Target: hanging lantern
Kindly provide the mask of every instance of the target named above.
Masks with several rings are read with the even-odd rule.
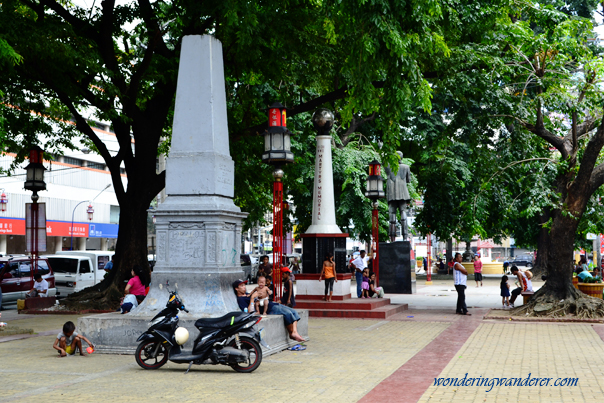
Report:
[[[89,221],[92,221],[93,217],[94,210],[92,205],[90,203],[87,209],[87,212]]]
[[[369,163],[369,174],[367,178],[365,197],[375,200],[385,197],[385,193],[383,189],[383,179],[381,175],[381,164],[377,160],[373,160],[373,161]]]
[[[30,150],[29,165],[25,167],[26,173],[26,180],[24,186],[25,189],[30,191],[37,192],[42,190],[46,190],[46,184],[44,181],[44,171],[47,169],[42,165],[43,159],[43,151],[40,147],[36,146]]]
[[[286,108],[281,104],[277,102],[269,106],[269,126],[267,131],[265,131],[265,148],[262,157],[262,161],[268,164],[272,164],[279,165],[285,163],[291,163],[295,159],[291,150],[291,142],[290,137],[291,133],[286,126]]]
[[[1,212],[5,212],[7,211],[7,207],[8,199],[5,193],[3,191],[2,194],[0,196],[0,210]]]

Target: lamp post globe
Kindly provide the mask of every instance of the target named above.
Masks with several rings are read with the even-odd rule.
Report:
[[[333,113],[329,110],[324,108],[320,108],[314,112],[312,118],[312,122],[315,128],[319,133],[319,135],[327,135],[332,128],[334,121],[334,117]]]

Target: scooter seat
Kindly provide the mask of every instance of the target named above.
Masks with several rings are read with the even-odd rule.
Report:
[[[237,312],[232,312],[218,318],[204,318],[198,319],[195,323],[195,327],[200,328],[222,328],[239,322],[245,317],[249,316],[249,314],[244,312],[236,311]]]

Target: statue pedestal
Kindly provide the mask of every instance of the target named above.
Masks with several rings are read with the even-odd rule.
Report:
[[[318,282],[320,274],[313,273],[309,274],[305,273],[296,275],[296,300],[317,300],[322,299],[325,295],[325,280]],[[350,288],[351,286],[351,274],[347,272],[343,273],[336,273],[338,282],[334,282],[332,300],[345,300],[351,298]]]
[[[409,241],[399,241],[391,243],[380,243],[379,248],[379,276],[378,285],[384,288],[384,291],[389,294],[415,294],[416,292],[415,260],[411,258],[411,246]]]
[[[333,233],[331,234],[305,234],[301,235],[303,244],[302,267],[304,275],[312,273],[320,274],[325,257],[328,252],[334,253],[334,261],[337,272],[341,273],[346,271],[346,243],[347,233]]]

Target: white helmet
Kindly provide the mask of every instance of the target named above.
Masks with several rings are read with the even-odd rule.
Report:
[[[183,327],[178,327],[175,332],[175,340],[178,345],[184,345],[187,341],[189,337],[189,333],[187,329]]]

